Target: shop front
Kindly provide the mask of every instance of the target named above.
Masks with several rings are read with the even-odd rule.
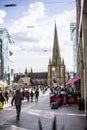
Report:
[[[80,82],[81,78],[78,76],[77,76],[73,78],[66,83],[66,87],[69,94],[68,95],[66,98],[66,104],[77,104],[78,102],[78,98],[82,97],[81,96]]]

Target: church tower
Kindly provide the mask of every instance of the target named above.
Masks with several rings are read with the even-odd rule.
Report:
[[[52,58],[52,62],[50,58],[49,60],[48,71],[48,86],[51,86],[49,87],[54,86],[54,87],[64,85],[65,81],[65,70],[64,59],[62,62],[61,59],[60,50],[59,45],[57,31],[56,23],[55,22],[54,34],[53,49]]]

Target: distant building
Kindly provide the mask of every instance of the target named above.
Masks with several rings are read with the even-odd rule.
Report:
[[[21,77],[18,81],[18,86],[21,87],[29,87],[30,85],[30,77]]]
[[[21,73],[14,73],[14,81],[12,82],[16,83],[14,82],[19,83],[17,82],[21,79],[19,78],[25,77],[25,74]]]
[[[70,79],[73,79],[75,75],[74,71],[70,71],[69,73]]]
[[[48,85],[49,87],[54,86],[65,86],[66,79],[67,81],[68,79],[68,74],[69,73],[65,72],[65,68],[64,59],[61,59],[60,51],[59,46],[57,32],[56,24],[55,23],[54,36],[53,51],[52,59],[53,60],[49,59],[48,72],[40,72],[34,73],[32,69],[31,68],[31,72],[29,74],[28,72],[27,74],[27,68],[25,72],[26,72],[25,74],[15,74],[14,78],[14,82],[18,82],[20,79],[20,78],[28,76],[26,77],[30,77],[30,81],[31,85]]]
[[[46,72],[40,72],[34,73],[32,72],[27,75],[31,78],[31,84],[34,85],[47,85],[47,83],[48,73]]]
[[[71,39],[73,43],[73,70],[76,76],[77,74],[77,47],[76,34],[76,23],[71,23],[70,25],[71,35]]]
[[[48,73],[46,72],[31,72],[29,73],[27,75],[25,74],[24,74],[20,73],[22,74],[19,73],[14,75],[14,82],[19,83],[20,81],[20,79],[24,79],[27,78],[25,77],[30,78],[29,81],[30,83],[28,84],[32,86],[33,84],[33,86],[38,85],[47,85],[47,81]]]
[[[49,59],[48,72],[48,85],[51,86],[55,86],[53,87],[58,86],[62,86],[60,85],[65,86],[65,68],[64,59],[61,59],[60,50],[58,40],[57,30],[56,23],[55,24],[54,35],[53,50],[52,59]]]

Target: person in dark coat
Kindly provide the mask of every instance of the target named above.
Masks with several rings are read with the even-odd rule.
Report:
[[[5,104],[7,102],[8,104],[8,92],[6,90],[4,96],[5,94]]]
[[[36,88],[35,95],[35,101],[38,101],[39,94],[39,90],[37,89]]]
[[[13,102],[15,102],[16,111],[17,115],[17,120],[19,120],[20,116],[21,108],[22,100],[24,99],[23,96],[19,90],[16,90],[16,94],[13,96],[11,103],[13,107]]]
[[[33,102],[33,98],[34,94],[32,90],[31,91],[30,95],[31,97],[31,102]]]
[[[2,104],[2,108],[3,110],[3,106],[5,99],[1,91],[0,92],[0,101]]]

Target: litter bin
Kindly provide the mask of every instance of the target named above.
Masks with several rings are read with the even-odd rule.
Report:
[[[79,98],[78,101],[79,110],[84,110],[84,98]]]

